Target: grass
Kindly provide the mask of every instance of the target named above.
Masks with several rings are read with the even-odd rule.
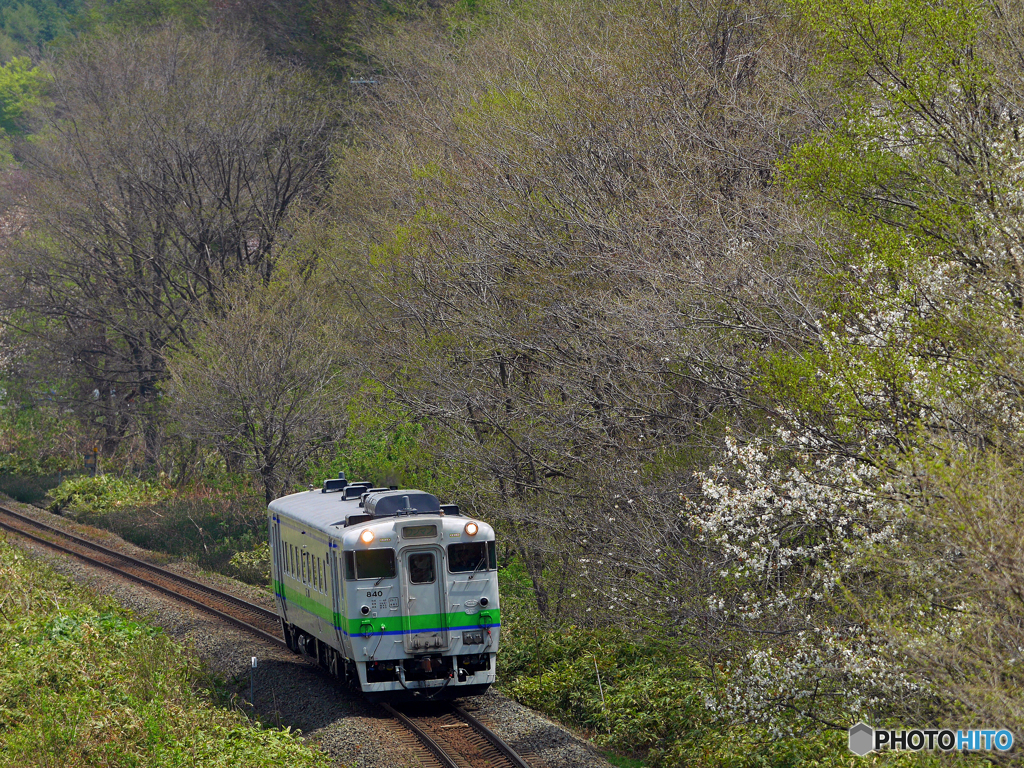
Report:
[[[77,478],[61,485],[53,494],[52,509],[62,511],[79,522],[107,530],[140,547],[175,558],[186,559],[209,571],[219,572],[261,586],[266,586],[269,578],[269,561],[266,556],[267,529],[266,506],[261,497],[203,490],[174,495],[168,490],[153,484],[106,476],[102,478]]]
[[[265,728],[217,702],[212,679],[203,672],[197,657],[158,629],[139,621],[109,600],[97,597],[21,553],[0,537],[0,766],[7,768],[114,766],[126,768],[182,768],[200,765],[215,768],[221,766],[322,768],[329,763],[325,754],[302,743],[295,732]]]

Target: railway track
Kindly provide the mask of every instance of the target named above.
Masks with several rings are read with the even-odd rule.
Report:
[[[0,505],[0,528],[7,530],[121,575],[188,603],[207,612],[212,613],[234,625],[280,646],[286,645],[280,634],[280,620],[276,613],[209,586],[54,527]]]
[[[531,768],[528,763],[501,739],[466,710],[449,702],[432,702],[423,704],[380,705],[409,729],[430,750],[436,761],[443,768],[476,768],[481,765],[490,768]]]
[[[286,647],[280,633],[280,621],[276,613],[209,586],[49,525],[0,505],[0,528],[118,574],[199,608],[281,647]],[[532,768],[529,764],[487,727],[465,710],[448,702],[432,702],[428,704],[380,705],[406,729],[409,736],[406,741],[423,751],[428,765],[440,768]]]

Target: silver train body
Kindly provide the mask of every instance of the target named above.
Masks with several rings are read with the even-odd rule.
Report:
[[[326,481],[324,488],[282,497],[268,505],[273,588],[288,648],[313,659],[332,674],[347,681],[374,700],[457,697],[482,693],[495,679],[495,656],[499,644],[500,616],[494,532],[488,524],[462,516],[454,505],[441,505],[435,496],[418,490],[369,489],[367,483],[349,484],[343,479]]]

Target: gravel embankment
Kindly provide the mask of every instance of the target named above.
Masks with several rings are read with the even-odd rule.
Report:
[[[328,752],[336,766],[367,768],[401,768],[421,765],[412,752],[394,735],[398,728],[382,710],[345,690],[293,654],[254,637],[200,611],[96,567],[50,551],[11,534],[7,540],[47,560],[55,570],[108,596],[140,616],[165,629],[171,636],[192,647],[212,672],[230,681],[229,689],[235,692],[235,706],[259,716],[268,724],[298,729]],[[491,690],[485,695],[463,700],[462,704],[517,751],[538,757],[536,768],[612,768],[590,745],[561,726]],[[5,505],[59,528],[91,538],[114,550],[124,552],[233,593],[252,602],[274,608],[270,593],[216,574],[202,573],[191,563],[168,562],[105,531],[88,528],[30,506],[3,499]],[[258,657],[258,666],[253,677],[254,703],[249,704],[249,680],[252,656]]]

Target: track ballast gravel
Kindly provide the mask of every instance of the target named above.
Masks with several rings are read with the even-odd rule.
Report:
[[[382,709],[349,692],[290,652],[258,639],[210,615],[106,571],[29,542],[12,534],[6,540],[45,560],[56,571],[113,599],[139,616],[164,629],[169,635],[191,647],[213,673],[229,681],[235,706],[270,725],[298,729],[311,741],[320,745],[337,766],[347,768],[414,768],[421,765],[414,752],[396,737],[399,727]],[[492,690],[484,695],[460,700],[460,704],[489,727],[536,768],[612,768],[589,743],[559,725]],[[110,532],[76,524],[65,518],[0,497],[0,503],[47,524],[92,539],[108,547],[203,582],[273,610],[275,601],[269,592],[220,575],[202,572],[189,562],[171,562],[126,542]],[[250,672],[252,676],[253,701],[249,700]],[[251,670],[251,657],[257,657],[257,669]]]

